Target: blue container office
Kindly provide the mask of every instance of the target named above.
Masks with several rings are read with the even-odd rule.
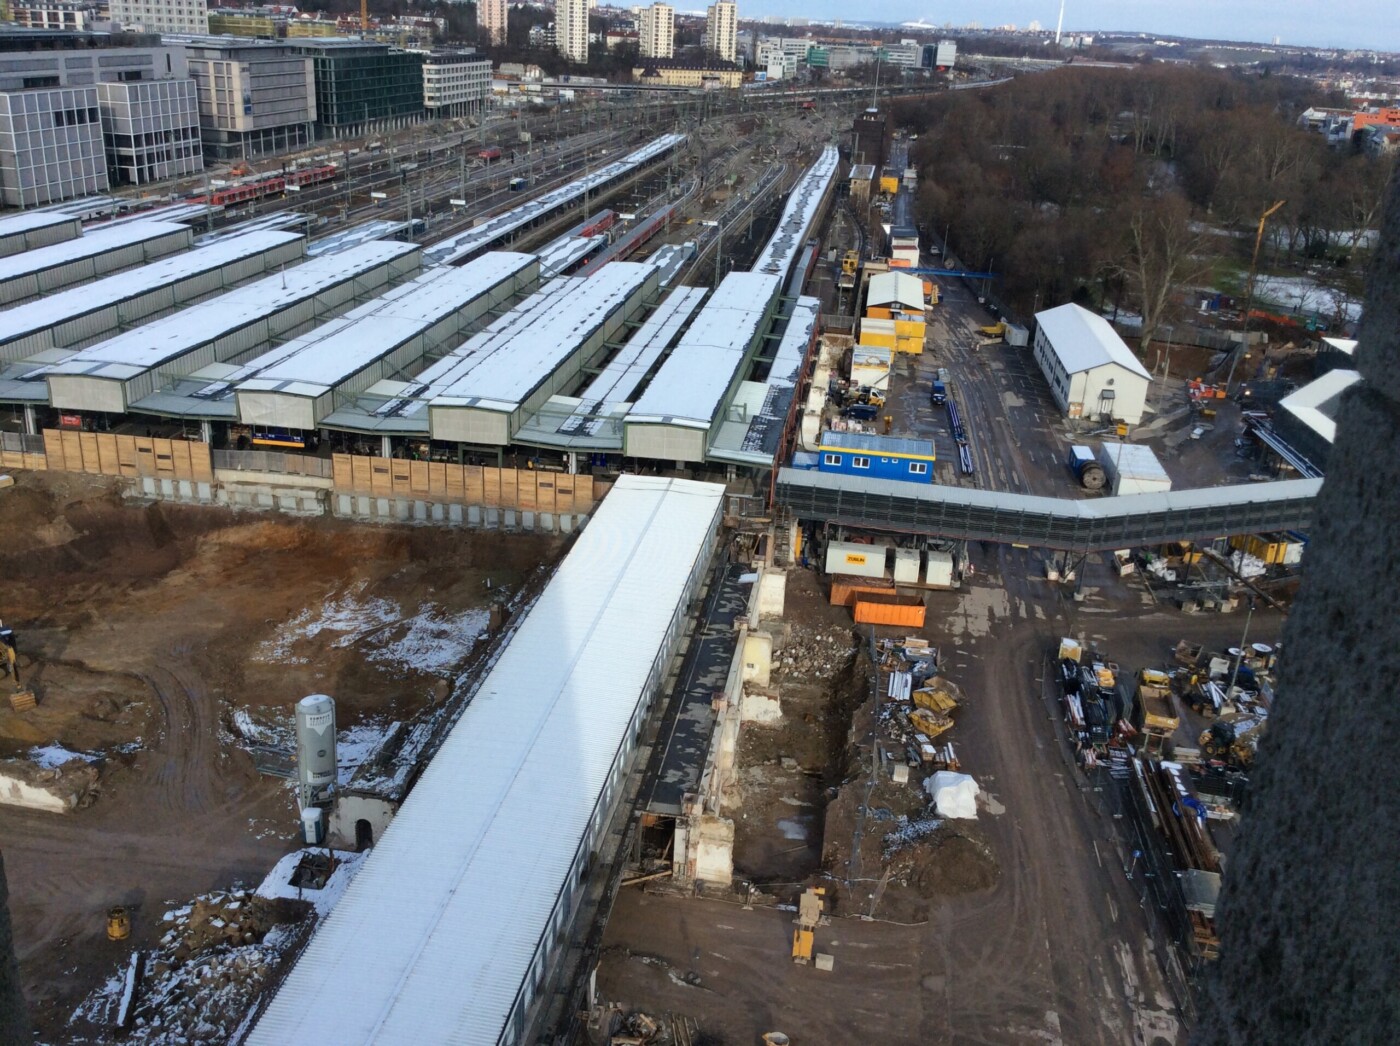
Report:
[[[818,471],[823,472],[929,484],[933,482],[935,458],[934,443],[929,440],[885,437],[876,435],[827,431],[822,434],[819,449],[816,455]]]

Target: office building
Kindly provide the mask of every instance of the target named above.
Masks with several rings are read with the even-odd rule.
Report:
[[[42,88],[0,93],[0,193],[6,206],[32,207],[67,198],[104,191],[109,184],[96,85],[71,88]]]
[[[479,31],[483,36],[483,42],[493,46],[504,46],[507,40],[508,20],[508,0],[477,0],[476,6]]]
[[[706,46],[723,61],[732,62],[736,61],[737,43],[737,4],[731,0],[720,0],[707,8]]]
[[[316,123],[320,133],[332,135],[368,125],[397,126],[422,118],[424,112],[423,71],[424,55],[394,50],[387,45],[339,38],[299,40],[294,46],[295,50],[311,58],[313,65]]]
[[[109,178],[112,184],[142,185],[169,178],[193,174],[203,169],[197,89],[194,80],[183,78],[127,82],[101,82],[96,85]]]
[[[424,106],[430,117],[450,117],[481,113],[491,92],[492,69],[490,60],[473,51],[452,52],[434,52],[425,57],[423,66]]]
[[[588,59],[589,30],[588,25],[589,0],[557,0],[555,10],[555,46],[558,53],[573,62],[586,63]]]
[[[212,161],[227,162],[295,149],[313,142],[316,116],[313,61],[292,44],[212,37],[187,40],[185,47],[190,75],[197,86],[200,130],[205,155]]]
[[[91,28],[93,23],[100,20],[99,6],[95,3],[75,0],[12,0],[9,6],[11,18],[21,27],[35,29],[81,31]]]
[[[110,18],[124,29],[137,29],[148,33],[203,34],[209,32],[207,4],[206,0],[110,0]]]
[[[674,54],[674,8],[666,4],[656,3],[642,9],[638,21],[640,39],[639,50],[642,58],[671,58]]]

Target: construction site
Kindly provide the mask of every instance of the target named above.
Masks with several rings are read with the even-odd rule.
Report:
[[[0,322],[0,650],[0,839],[27,1018],[41,1041],[174,1043],[463,1042],[620,1046],[949,1041],[1177,1044],[1190,1037],[1200,981],[1219,954],[1213,912],[1273,700],[1280,641],[1321,480],[1304,435],[1326,429],[1332,394],[1283,405],[1273,423],[1200,383],[1152,382],[1129,348],[1066,304],[1023,324],[989,312],[976,291],[990,275],[963,269],[914,225],[908,142],[880,108],[793,99],[784,107],[677,118],[669,129],[579,131],[580,168],[474,200],[475,217],[424,229],[337,225],[312,237],[239,214],[54,220],[58,244],[31,246],[20,224]],[[594,163],[585,140],[602,133],[611,152]]]

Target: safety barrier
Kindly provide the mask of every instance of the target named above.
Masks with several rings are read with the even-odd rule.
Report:
[[[611,485],[585,476],[555,472],[337,454],[333,456],[333,485],[336,492],[367,495],[378,498],[407,498],[556,515],[587,515]]]

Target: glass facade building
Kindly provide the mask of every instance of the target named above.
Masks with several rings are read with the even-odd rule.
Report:
[[[424,55],[394,50],[388,46],[347,40],[308,40],[295,46],[312,61],[315,86],[315,108],[317,125],[326,132],[377,123],[406,122],[421,118],[424,113]]]

